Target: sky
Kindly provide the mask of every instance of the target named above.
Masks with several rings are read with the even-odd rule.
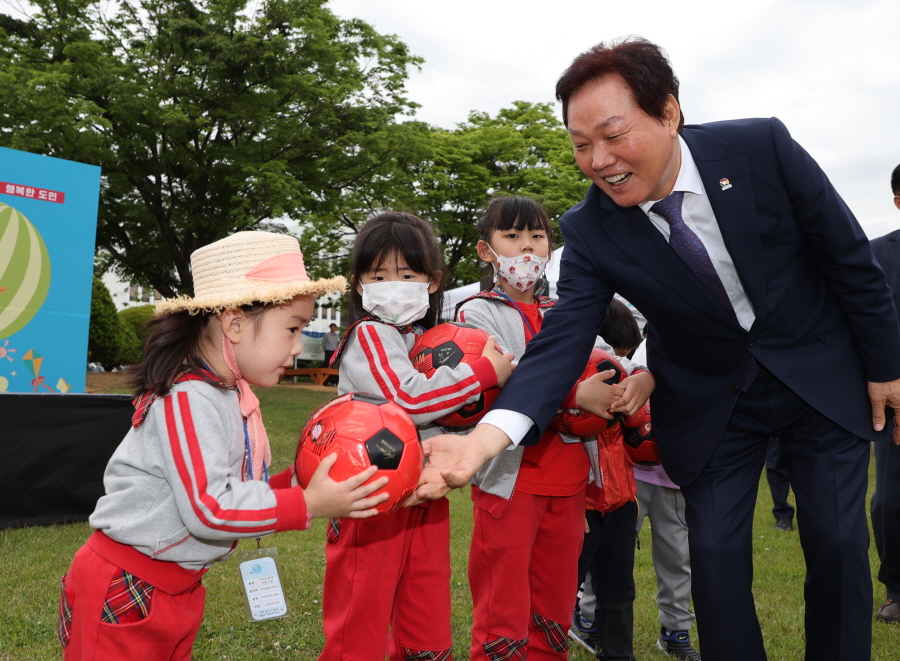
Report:
[[[681,82],[680,100],[687,124],[747,117],[778,117],[822,167],[872,239],[900,227],[900,211],[894,206],[889,174],[900,162],[900,38],[896,27],[900,4],[897,0],[759,0],[732,2],[699,0],[610,2],[599,0],[334,0],[328,3],[338,16],[363,18],[382,33],[398,35],[424,63],[420,71],[412,70],[407,88],[410,99],[422,105],[415,118],[445,128],[452,128],[475,109],[493,114],[516,101],[554,102],[555,81],[575,56],[599,42],[631,34],[642,36],[664,47]]]

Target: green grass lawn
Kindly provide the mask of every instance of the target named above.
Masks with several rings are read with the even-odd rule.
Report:
[[[289,618],[261,623],[247,622],[236,562],[230,561],[213,567],[203,581],[208,591],[206,616],[194,649],[195,660],[315,659],[324,642],[321,630],[322,583],[324,574],[325,521],[315,520],[311,531],[286,533],[263,539],[263,544],[278,547],[290,611]],[[58,580],[90,531],[87,523],[0,530],[0,661],[41,661],[62,657],[55,635]],[[755,517],[755,596],[770,661],[796,661],[803,658],[803,609],[802,590],[804,567],[797,534],[774,531],[769,490],[763,479]],[[273,390],[258,390],[271,443],[275,470],[282,468],[292,459],[296,436],[310,411],[334,394],[281,385]],[[472,520],[468,490],[451,493],[452,530],[454,658],[467,660],[471,610],[466,574],[466,563]],[[638,659],[666,659],[655,647],[658,624],[656,618],[655,579],[650,558],[650,532],[646,525],[641,533],[641,547],[636,553],[635,653]],[[874,623],[873,660],[880,661],[897,658],[900,626]],[[573,647],[572,660],[590,659],[589,655]],[[876,604],[883,599],[883,585],[874,584]],[[238,549],[256,548],[256,541],[242,541]],[[874,547],[870,551],[873,567],[878,567]]]

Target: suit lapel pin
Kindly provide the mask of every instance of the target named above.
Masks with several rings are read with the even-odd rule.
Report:
[[[727,178],[722,178],[719,182],[720,185],[722,190],[724,191],[729,189],[732,188],[732,185]]]

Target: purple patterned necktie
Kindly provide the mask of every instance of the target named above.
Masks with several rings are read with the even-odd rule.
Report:
[[[708,289],[719,303],[737,320],[736,312],[718,274],[715,269],[705,247],[700,239],[683,221],[682,213],[683,191],[673,191],[669,196],[652,204],[650,211],[664,218],[670,225],[669,244],[673,250]],[[741,388],[745,393],[760,372],[755,359],[751,358],[751,364]]]
[[[667,197],[654,203],[650,210],[665,219],[670,225],[669,244],[673,250],[709,290],[720,304],[736,318],[736,314],[720,278],[714,267],[705,247],[699,238],[683,221],[682,214],[683,191],[674,191]]]

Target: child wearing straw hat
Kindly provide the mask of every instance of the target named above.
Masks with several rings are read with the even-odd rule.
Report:
[[[137,394],[132,427],[112,457],[104,475],[105,491],[89,521],[95,532],[77,553],[61,586],[59,629],[65,659],[131,659],[138,649],[145,658],[188,659],[203,616],[205,592],[200,578],[214,562],[228,559],[240,538],[258,537],[279,531],[307,529],[312,517],[367,518],[387,495],[370,495],[386,484],[386,478],[362,486],[375,472],[374,467],[341,483],[327,477],[335,456],[325,459],[305,491],[298,486],[291,469],[270,476],[270,449],[252,385],[273,387],[301,349],[301,330],[312,317],[315,297],[346,289],[344,277],[313,281],[307,277],[297,239],[267,232],[240,232],[195,251],[191,258],[196,294],[159,302],[141,363],[130,374]]]

